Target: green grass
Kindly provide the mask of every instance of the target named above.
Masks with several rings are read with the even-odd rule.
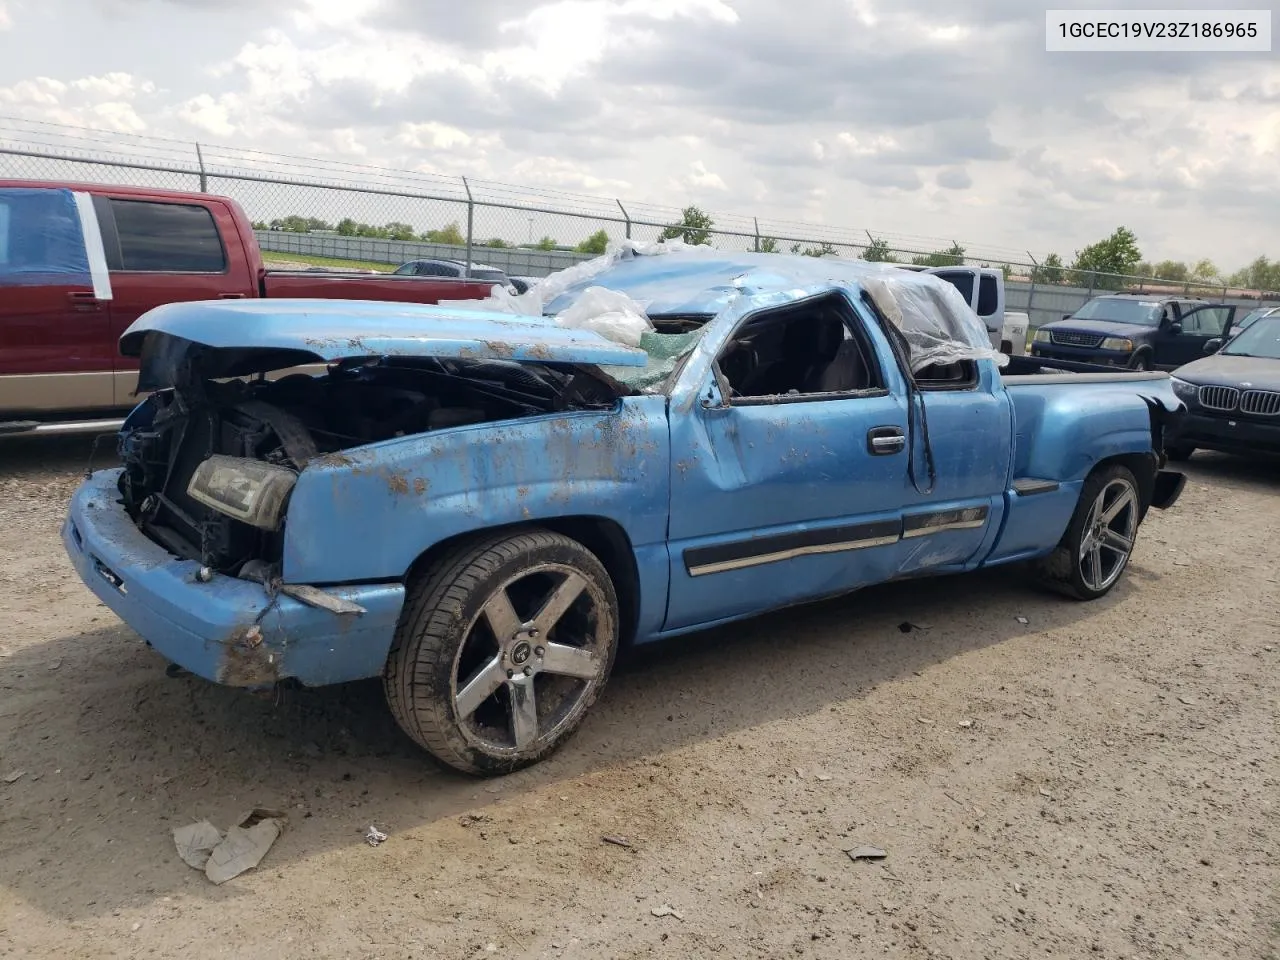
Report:
[[[315,266],[355,269],[372,269],[381,272],[389,272],[395,269],[399,264],[379,262],[340,259],[278,251],[262,250],[263,259],[268,262],[297,263]]]

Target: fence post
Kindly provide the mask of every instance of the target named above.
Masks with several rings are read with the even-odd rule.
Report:
[[[467,223],[466,246],[466,277],[471,278],[472,268],[473,228],[474,203],[471,191],[466,177],[461,177],[467,196]]]
[[[625,238],[629,240],[632,236],[632,227],[631,220],[628,213],[620,200],[616,199],[615,200],[623,215],[625,224]]]
[[[1034,315],[1034,299],[1036,291],[1037,275],[1039,272],[1039,264],[1028,250],[1027,255],[1033,265],[1033,269],[1030,275],[1030,282],[1027,305],[1028,327],[1027,336],[1031,336],[1033,331]]]
[[[754,229],[755,236],[754,237],[754,252],[759,253],[760,249],[761,239],[758,221],[758,218],[753,217]]]
[[[203,193],[207,193],[207,176],[200,144],[196,141],[195,146],[199,168],[199,192]]]
[[[1090,272],[1089,286],[1087,296],[1088,300],[1093,298],[1093,293],[1097,280],[1097,274],[1096,270]]]

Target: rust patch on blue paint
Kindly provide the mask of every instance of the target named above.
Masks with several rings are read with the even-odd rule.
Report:
[[[282,656],[265,643],[261,626],[256,623],[235,628],[223,643],[223,651],[218,666],[216,679],[219,683],[239,687],[260,687],[274,685],[281,678]]]

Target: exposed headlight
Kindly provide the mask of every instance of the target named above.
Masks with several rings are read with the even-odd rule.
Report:
[[[1172,388],[1176,396],[1182,400],[1187,402],[1194,401],[1198,395],[1198,386],[1175,377],[1171,377]]]
[[[1132,341],[1124,338],[1114,338],[1108,337],[1103,340],[1101,344],[1101,348],[1107,350],[1127,352],[1132,352],[1134,346]]]
[[[290,469],[253,460],[214,454],[197,467],[188,485],[187,493],[194,500],[212,509],[263,530],[278,530],[281,525],[286,500],[297,480],[297,474]]]
[[[1050,331],[1042,329],[1038,329],[1035,334],[1033,340],[1034,342],[1045,343],[1051,342],[1051,335]]]

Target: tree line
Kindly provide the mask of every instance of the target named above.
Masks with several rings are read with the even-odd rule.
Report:
[[[1207,258],[1191,264],[1168,260],[1152,263],[1143,259],[1135,233],[1122,225],[1106,237],[1075,252],[1069,266],[1058,253],[1050,253],[1029,272],[1032,283],[1098,285],[1129,277],[1154,278],[1172,283],[1218,285],[1266,291],[1280,291],[1280,262],[1261,256],[1240,269],[1225,275]],[[302,233],[332,232],[342,236],[436,243],[464,247],[467,241],[457,222],[418,233],[412,225],[396,221],[377,226],[347,218],[333,224],[318,218],[292,215],[267,222],[254,222],[254,229]],[[886,240],[869,235],[860,258],[872,262],[909,264],[924,267],[962,266],[968,260],[966,248],[959,244],[900,260]],[[473,242],[473,247],[570,251],[588,255],[604,254],[612,238],[603,228],[575,245],[562,245],[548,235],[533,243],[515,244],[498,237]],[[716,224],[710,214],[693,205],[684,208],[678,221],[662,228],[660,240],[680,240],[692,245],[709,245]],[[798,242],[788,245],[791,254],[814,257],[839,255],[839,248],[825,241],[813,246]],[[760,252],[780,252],[780,241],[776,237],[758,236],[753,243]],[[1006,278],[1010,275],[1010,266],[1002,265]]]

